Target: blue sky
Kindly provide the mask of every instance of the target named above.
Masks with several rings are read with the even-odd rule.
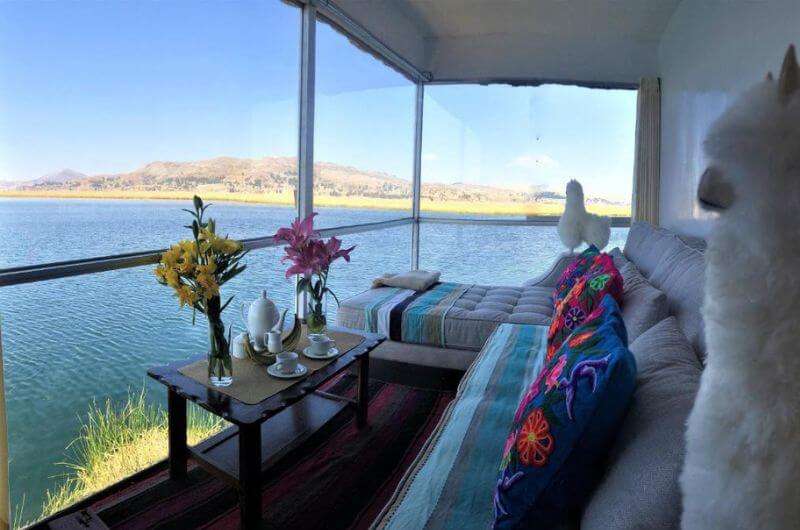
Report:
[[[154,160],[191,160],[223,156],[296,156],[299,23],[299,10],[276,0],[253,2],[0,2],[0,180],[28,179],[68,167],[88,174],[128,172]],[[579,178],[590,194],[626,199],[630,197],[636,93],[557,86],[532,87],[440,85],[426,88],[422,175],[425,181],[465,182],[526,188],[536,184],[559,190],[569,178]],[[414,86],[404,77],[358,49],[325,24],[318,26],[316,137],[316,160],[335,162],[410,178],[412,165]]]

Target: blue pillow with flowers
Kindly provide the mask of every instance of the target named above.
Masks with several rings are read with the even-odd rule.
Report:
[[[554,307],[558,307],[559,303],[564,299],[576,283],[591,267],[595,259],[600,253],[599,249],[595,245],[591,245],[583,251],[566,267],[557,280],[553,294]]]
[[[494,499],[495,516],[494,528],[507,529],[523,527],[549,528],[565,521],[570,513],[578,513],[601,474],[603,461],[625,414],[635,387],[636,369],[635,359],[627,347],[627,335],[618,304],[611,295],[606,295],[584,322],[571,334],[552,358],[545,365],[522,399],[516,412],[511,431],[505,443]]]

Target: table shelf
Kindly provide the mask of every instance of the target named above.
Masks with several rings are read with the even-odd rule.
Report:
[[[268,470],[271,466],[305,441],[312,435],[318,432],[350,404],[345,401],[337,401],[313,394],[285,409],[261,424],[261,472]],[[207,439],[190,449],[191,457],[210,472],[234,485],[239,487],[239,477],[238,464],[239,460],[238,437],[239,428],[233,426]]]

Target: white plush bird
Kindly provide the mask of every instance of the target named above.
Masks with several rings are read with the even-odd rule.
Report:
[[[576,180],[572,180],[567,184],[565,210],[558,222],[558,234],[563,244],[572,251],[583,242],[595,246],[599,249],[604,248],[608,243],[610,236],[610,218],[588,213],[585,208],[584,201],[584,196],[581,184]]]

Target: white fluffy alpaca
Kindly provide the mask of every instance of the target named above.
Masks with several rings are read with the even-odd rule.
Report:
[[[610,235],[610,218],[587,213],[584,204],[584,196],[581,184],[576,180],[572,180],[567,183],[565,209],[558,223],[558,234],[563,244],[572,251],[582,243],[593,244],[599,249],[604,248],[608,243]]]
[[[683,529],[795,529],[800,527],[800,224],[797,219],[800,208],[800,70],[790,46],[777,84],[769,74],[766,80],[749,90],[713,125],[703,146],[712,164],[704,174],[697,193],[702,205],[720,211],[709,239],[703,312],[708,356],[695,406],[688,420],[687,453],[681,480],[683,495]]]

